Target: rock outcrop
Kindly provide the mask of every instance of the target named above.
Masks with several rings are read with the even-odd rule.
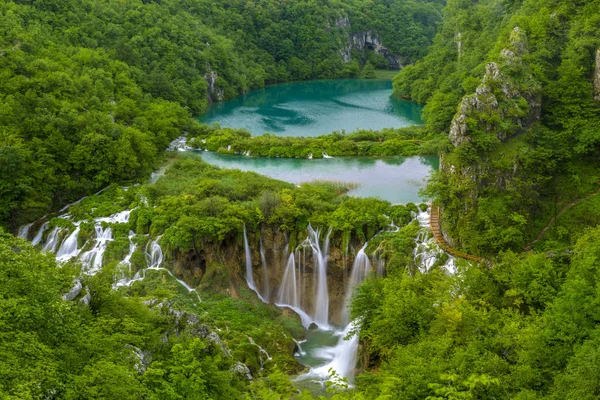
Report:
[[[370,30],[368,31],[360,32],[349,35],[348,43],[345,49],[342,50],[342,57],[345,62],[350,62],[352,51],[357,51],[364,55],[366,51],[371,50],[385,57],[391,69],[399,69],[403,68],[406,59],[400,55],[392,54],[382,43],[381,39],[377,34]]]
[[[541,107],[541,92],[540,87],[533,79],[529,70],[529,66],[524,64],[521,57],[527,53],[527,40],[525,35],[517,26],[511,33],[510,46],[501,51],[498,62],[491,62],[486,65],[486,70],[481,83],[473,94],[464,97],[454,118],[451,123],[449,135],[451,141],[456,147],[472,141],[477,134],[494,134],[498,140],[503,141],[528,129],[532,124],[540,119]],[[502,72],[503,67],[520,70],[520,74],[528,77],[524,79],[514,78]]]

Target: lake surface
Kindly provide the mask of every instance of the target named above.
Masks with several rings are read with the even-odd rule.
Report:
[[[321,159],[258,158],[240,156],[222,155],[210,152],[197,152],[208,163],[225,168],[256,172],[266,176],[297,184],[317,180],[324,180],[350,182],[359,183],[359,187],[349,192],[349,195],[364,197],[379,197],[394,204],[404,204],[410,202],[419,202],[423,200],[418,194],[419,189],[425,185],[424,180],[430,175],[431,171],[439,169],[439,158],[435,156],[409,157],[393,157],[381,159],[366,157],[356,157]]]
[[[342,130],[350,132],[360,129],[368,129],[379,130],[383,128],[396,128],[422,124],[421,114],[422,106],[413,102],[392,98],[392,81],[348,79],[344,80],[312,81],[275,85],[260,89],[226,102],[213,104],[205,115],[199,118],[200,122],[209,123],[218,122],[222,126],[247,129],[255,136],[267,132],[282,136],[316,136]]]

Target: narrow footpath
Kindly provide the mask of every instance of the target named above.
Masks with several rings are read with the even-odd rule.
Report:
[[[437,243],[443,250],[453,256],[473,261],[480,263],[485,263],[488,261],[483,258],[467,254],[454,249],[447,243],[443,236],[441,232],[440,223],[440,216],[439,207],[436,205],[432,205],[430,215],[430,228]]]

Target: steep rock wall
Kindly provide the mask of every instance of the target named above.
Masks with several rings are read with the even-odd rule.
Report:
[[[296,253],[296,260],[302,260],[302,268],[298,268],[297,281],[299,282],[300,302],[302,307],[310,316],[315,308],[314,289],[316,285],[315,261],[311,248],[302,245],[307,236],[307,231],[300,232],[290,235],[271,226],[264,225],[256,232],[248,231],[248,239],[251,255],[254,282],[259,293],[272,303],[278,302],[287,260],[292,250]],[[220,243],[201,243],[196,251],[174,254],[167,257],[173,273],[191,285],[226,294],[236,296],[241,287],[246,287],[245,273],[246,261],[243,241],[241,237],[231,237]],[[329,297],[329,320],[334,324],[340,324],[350,275],[355,256],[364,243],[356,238],[351,238],[347,251],[342,248],[342,238],[332,233],[330,240],[330,245],[327,269],[327,282]],[[262,258],[260,252],[261,240],[268,272],[264,274]],[[323,240],[326,232],[321,232],[321,241]]]
[[[474,93],[463,98],[453,119],[449,131],[449,137],[455,149],[440,159],[440,173],[443,181],[451,188],[454,198],[442,204],[442,228],[445,239],[453,246],[469,248],[469,241],[473,242],[472,238],[461,236],[470,224],[491,224],[480,220],[478,212],[481,199],[486,197],[488,192],[505,192],[509,187],[513,190],[519,183],[520,165],[519,152],[514,150],[521,144],[509,145],[510,140],[517,140],[517,136],[529,130],[540,119],[541,109],[541,88],[534,78],[525,57],[528,51],[526,33],[517,27],[511,32],[509,45],[501,51],[496,60],[487,64],[481,81]],[[514,152],[513,157],[496,156],[506,151]],[[482,226],[480,230],[493,229],[491,225],[487,227]],[[451,212],[445,212],[445,208],[451,209]]]

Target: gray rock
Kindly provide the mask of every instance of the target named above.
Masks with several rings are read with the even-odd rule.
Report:
[[[248,380],[252,380],[253,379],[249,369],[246,365],[238,361],[230,370],[232,372],[240,376],[247,378]]]
[[[150,352],[144,351],[139,348],[128,344],[124,346],[132,351],[129,357],[135,358],[136,362],[134,366],[139,375],[143,375],[146,371],[147,368],[150,364],[152,360],[152,356]]]
[[[383,55],[389,63],[390,68],[395,69],[402,69],[405,61],[404,57],[392,53],[383,45],[379,36],[370,30],[368,31],[360,32],[349,35],[348,42],[345,48],[340,51],[344,62],[350,62],[351,58],[351,54],[353,50],[363,53],[367,50],[372,50],[379,54]]]
[[[85,287],[86,293],[80,300],[81,303],[87,306],[90,304],[92,297],[89,291],[89,287]]]
[[[74,279],[73,282],[74,286],[69,290],[69,292],[63,295],[63,300],[71,301],[75,299],[80,293],[83,288],[81,281],[82,280],[76,279]]]

